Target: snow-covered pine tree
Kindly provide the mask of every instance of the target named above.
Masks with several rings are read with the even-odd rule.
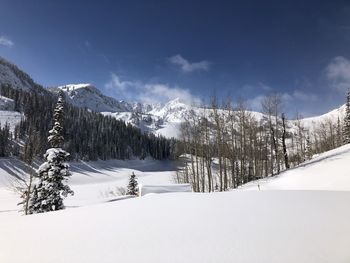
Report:
[[[136,176],[133,171],[131,175],[130,174],[129,183],[127,189],[127,193],[125,194],[130,195],[138,195],[138,184],[136,178]]]
[[[344,120],[343,132],[343,136],[344,142],[345,144],[350,143],[350,91],[349,89],[347,96],[346,108]]]
[[[29,202],[29,207],[28,209],[29,213],[40,213],[64,209],[63,198],[70,194],[74,194],[73,192],[65,182],[70,175],[69,166],[66,162],[69,154],[61,148],[64,140],[63,135],[63,130],[62,126],[64,118],[64,106],[63,93],[59,93],[57,104],[54,113],[54,123],[53,127],[49,132],[48,141],[52,147],[46,151],[44,156],[47,161],[41,165],[37,171],[37,181],[34,186]]]

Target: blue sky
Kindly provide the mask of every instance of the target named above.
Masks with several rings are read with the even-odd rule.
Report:
[[[45,86],[53,86],[72,83],[93,83],[106,94],[121,99],[147,101],[165,101],[177,97],[189,101],[207,100],[214,93],[221,99],[230,97],[234,100],[241,97],[246,99],[251,108],[259,110],[261,97],[275,91],[281,93],[285,103],[285,111],[291,116],[298,112],[306,116],[319,114],[338,106],[344,102],[345,94],[350,85],[350,3],[346,1],[203,1],[153,1],[149,0],[107,1],[34,1],[0,0],[0,55],[16,64],[31,75],[35,81]]]

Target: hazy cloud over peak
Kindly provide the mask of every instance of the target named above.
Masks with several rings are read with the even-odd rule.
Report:
[[[131,101],[137,101],[145,103],[165,103],[169,101],[177,98],[181,101],[188,104],[196,104],[201,103],[199,99],[192,95],[190,91],[177,86],[171,86],[167,84],[161,83],[143,83],[140,81],[135,81],[123,80],[116,74],[112,72],[111,78],[105,85],[106,90],[115,97],[119,99],[125,99]]]

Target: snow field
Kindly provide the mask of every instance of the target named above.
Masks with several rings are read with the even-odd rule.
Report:
[[[18,197],[8,191],[3,183],[0,190],[0,262],[43,262],[47,263],[80,262],[88,263],[101,262],[150,262],[155,263],[174,262],[204,262],[291,263],[325,263],[350,262],[350,174],[347,169],[350,158],[350,144],[327,152],[298,167],[282,173],[278,176],[250,183],[239,189],[222,193],[176,193],[147,195],[142,197],[122,200],[115,195],[115,187],[126,186],[128,177],[133,171],[137,175],[140,184],[169,184],[175,172],[174,163],[148,160],[81,162],[71,164],[73,175],[69,183],[76,195],[66,199],[67,210],[21,217],[14,206]],[[0,177],[10,178],[9,171],[21,170],[18,165],[10,167],[14,160],[0,163]]]
[[[350,192],[304,191],[235,191],[226,193],[206,194],[184,193],[154,195],[109,203],[31,216],[21,217],[12,214],[8,215],[0,214],[0,243],[1,247],[0,262],[44,262],[48,263],[69,262],[163,262],[254,262],[265,263],[296,262],[303,263],[318,262],[350,262],[350,253],[348,246],[350,238],[349,210]]]

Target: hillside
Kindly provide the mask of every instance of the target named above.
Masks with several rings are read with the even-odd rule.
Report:
[[[0,262],[37,262],[38,258],[45,258],[45,262],[53,263],[62,262],[114,262],[118,260],[124,262],[232,262],[232,258],[239,262],[262,263],[297,262],[301,263],[348,262],[350,258],[348,247],[350,240],[349,210],[350,194],[350,177],[346,173],[347,164],[350,160],[350,146],[346,145],[338,149],[322,154],[308,163],[265,182],[261,182],[261,192],[255,184],[249,184],[244,188],[252,191],[239,189],[224,193],[201,194],[197,193],[182,193],[150,195],[144,197],[92,205],[99,202],[97,198],[100,184],[98,177],[92,175],[100,170],[94,172],[93,165],[88,169],[81,167],[74,172],[71,185],[77,189],[75,198],[80,198],[85,207],[71,208],[61,211],[22,217],[15,211],[5,211],[14,200],[4,188],[0,192],[2,200],[0,234]],[[117,174],[123,174],[123,163],[117,168],[107,167]],[[110,187],[118,185],[117,181],[107,180]],[[57,253],[57,246],[66,253]],[[77,183],[86,191],[80,192]],[[14,248],[22,252],[14,254]],[[292,189],[295,191],[281,191],[284,189]],[[42,249],[37,249],[38,243]]]
[[[5,85],[9,85],[14,88],[26,91],[31,91],[35,90],[41,92],[45,92],[45,91],[41,86],[34,82],[32,78],[26,73],[20,69],[15,65],[1,57],[0,58],[0,86],[1,84]]]
[[[312,159],[303,163],[297,167],[283,172],[279,175],[251,182],[241,187],[241,189],[248,190],[256,190],[260,188],[260,190],[313,190],[346,191],[350,191],[350,175],[348,171],[348,167],[350,160],[350,145],[345,145],[343,146],[316,156]]]

